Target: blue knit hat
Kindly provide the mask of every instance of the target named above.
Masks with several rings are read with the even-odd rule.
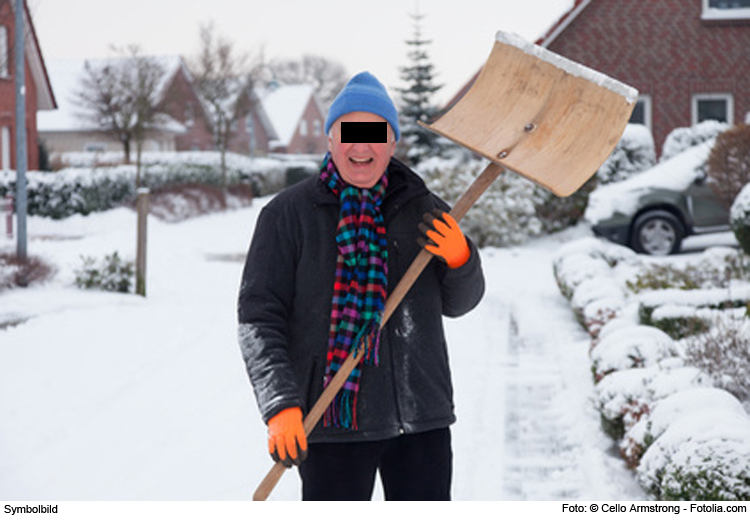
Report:
[[[328,116],[325,125],[325,133],[328,134],[333,123],[341,116],[355,111],[368,112],[382,117],[390,124],[395,134],[396,141],[400,138],[400,133],[397,110],[383,85],[370,73],[366,71],[355,75],[338,95],[329,108]]]

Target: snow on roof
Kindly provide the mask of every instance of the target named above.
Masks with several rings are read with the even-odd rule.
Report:
[[[540,46],[547,48],[578,16],[591,2],[591,0],[575,0],[573,4],[548,30],[536,43]]]
[[[305,109],[310,99],[314,94],[314,88],[310,85],[282,85],[267,94],[262,99],[262,105],[278,136],[278,145],[288,146],[291,141]]]
[[[109,59],[65,59],[48,61],[46,65],[51,84],[56,97],[58,108],[55,110],[42,112],[37,115],[38,130],[42,132],[50,132],[88,130],[92,128],[80,115],[81,109],[77,106],[74,98],[76,93],[81,89],[81,84],[85,71],[85,66],[87,62],[95,68],[121,60],[116,58]],[[162,91],[175,72],[180,66],[182,59],[178,56],[166,56],[162,57],[149,57],[159,63],[164,71],[158,90]]]
[[[55,110],[39,113],[37,117],[38,131],[66,131],[79,129],[84,126],[82,122],[75,114],[75,105],[71,100],[80,81],[84,60],[58,60],[56,61],[47,61],[47,69],[51,84],[59,107]]]

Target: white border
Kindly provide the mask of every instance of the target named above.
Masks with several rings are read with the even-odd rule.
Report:
[[[709,6],[709,0],[702,0],[702,13],[701,18],[704,20],[741,20],[750,19],[750,7],[746,8],[733,8],[725,9],[713,8]]]

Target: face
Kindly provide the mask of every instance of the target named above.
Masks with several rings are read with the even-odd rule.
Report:
[[[365,112],[353,112],[342,116],[331,127],[328,142],[333,161],[340,175],[348,184],[362,188],[371,188],[376,184],[385,171],[395,151],[396,144],[392,128],[388,124],[388,143],[341,143],[341,122],[386,122],[384,118],[374,114]]]

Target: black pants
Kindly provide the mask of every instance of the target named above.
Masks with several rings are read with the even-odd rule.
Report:
[[[413,501],[436,500],[449,501],[452,473],[452,455],[450,429],[444,428],[423,433],[402,435],[396,438],[381,441],[340,443],[310,443],[307,460],[299,467],[303,488],[303,500],[352,500],[365,501],[371,499],[375,483],[376,472],[380,473],[386,500],[409,500]]]

